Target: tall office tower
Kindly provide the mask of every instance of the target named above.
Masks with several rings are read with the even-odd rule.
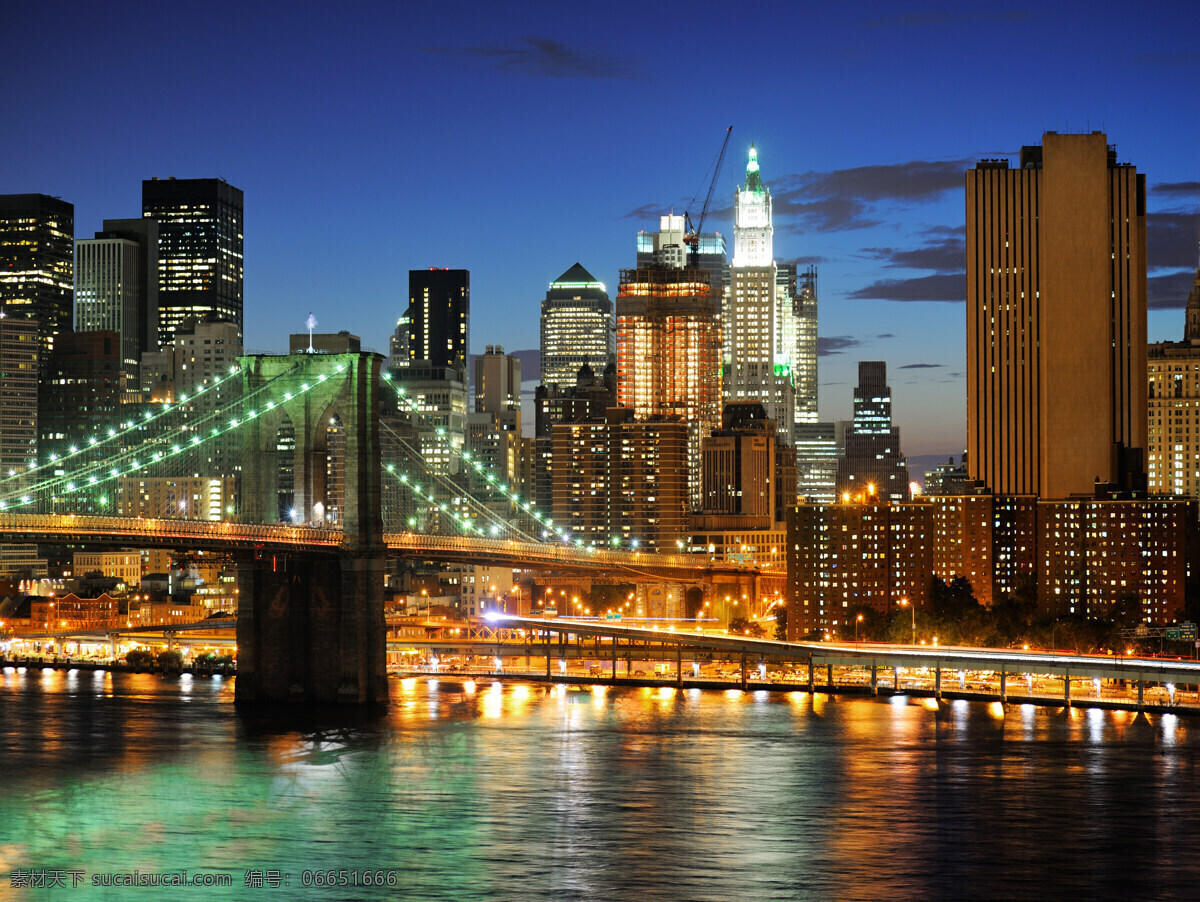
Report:
[[[845,433],[843,454],[839,462],[835,488],[839,494],[856,496],[863,494],[897,503],[909,499],[909,482],[906,460],[900,450],[899,428],[892,426],[890,388],[887,384],[886,363],[881,361],[859,361],[859,384],[855,387],[853,424]]]
[[[176,330],[187,317],[216,318],[236,324],[240,341],[243,327],[243,192],[220,179],[153,179],[142,183],[142,217],[157,222],[159,235],[158,264],[158,345],[170,344]]]
[[[1149,345],[1147,354],[1148,390],[1147,412],[1148,416],[1148,490],[1152,493],[1200,496],[1200,268],[1197,268],[1185,311],[1185,334],[1183,342],[1160,342]]]
[[[612,323],[613,307],[604,285],[577,262],[551,284],[542,303],[540,325],[540,380],[542,385],[572,386],[581,367],[586,365],[595,373],[602,373],[613,357]]]
[[[43,366],[57,334],[71,331],[73,300],[74,207],[70,203],[42,194],[0,195],[0,313],[9,317],[37,320],[43,354],[39,358]]]
[[[127,403],[137,399],[139,384],[139,366],[142,353],[158,349],[158,317],[157,222],[149,219],[105,220],[103,231],[97,232],[94,239],[84,239],[76,242],[75,281],[75,331],[82,332],[113,330],[120,336],[123,388]]]
[[[468,270],[431,268],[424,270],[409,270],[409,306],[399,321],[393,341],[393,357],[399,352],[406,354],[409,364],[424,362],[435,367],[459,367],[466,371],[469,343],[470,277]],[[397,365],[404,366],[403,360],[396,360]]]
[[[719,425],[721,404],[720,355],[720,300],[710,286],[708,274],[700,269],[652,268],[622,271],[617,303],[617,405],[633,409],[636,418],[676,417],[686,425],[688,433],[687,471],[690,502],[696,507],[701,502],[700,441]]]
[[[23,473],[38,455],[38,410],[39,358],[41,354],[37,322],[18,316],[7,316],[0,311],[0,479],[8,479],[10,475]],[[1,495],[10,495],[9,489],[24,488],[23,482],[18,486],[6,486]]]
[[[801,272],[793,263],[791,267],[796,273],[797,289],[792,298],[791,316],[794,322],[796,339],[794,348],[790,350],[795,398],[795,422],[797,429],[804,424],[816,424],[818,420],[818,302],[816,267],[811,265]]]
[[[752,146],[746,169],[746,183],[737,190],[735,198],[734,255],[730,272],[730,290],[726,316],[728,359],[723,381],[725,402],[760,401],[786,438],[790,439],[793,431],[795,402],[790,359],[784,343],[788,330],[782,328],[777,268],[773,258],[772,200],[769,190],[762,182],[756,152]]]
[[[19,316],[8,316],[0,309],[0,481],[0,497],[11,510],[37,475],[22,476],[38,456],[38,401],[40,342],[37,321]],[[0,545],[0,574],[45,574],[46,560],[37,557],[37,545]],[[21,505],[17,509],[32,513],[38,512],[36,507]]]
[[[971,477],[1000,494],[1034,494],[1050,500],[1093,491],[1098,483],[1132,489],[1145,488],[1146,396],[1146,283],[1145,179],[1131,164],[1117,164],[1116,152],[1102,133],[1063,135],[1047,132],[1042,145],[1021,148],[1020,169],[1010,169],[1008,160],[984,160],[966,174],[968,463]]]

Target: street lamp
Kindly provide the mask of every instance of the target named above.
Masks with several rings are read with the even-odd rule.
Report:
[[[899,605],[909,607],[911,616],[912,628],[912,634],[911,644],[916,645],[915,634],[915,606],[911,604],[906,597],[899,600]]]
[[[855,639],[856,645],[858,642],[858,624],[862,622],[863,618],[863,614],[859,613],[856,617],[855,628]]]

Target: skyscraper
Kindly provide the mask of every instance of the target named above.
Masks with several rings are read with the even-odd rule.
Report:
[[[595,373],[602,373],[613,356],[613,306],[604,285],[577,262],[551,284],[542,303],[540,326],[540,380],[543,385],[573,386],[580,368],[586,364]]]
[[[20,316],[7,316],[0,310],[0,479],[24,472],[38,454],[38,381],[40,348],[37,323]],[[15,490],[21,487],[19,483],[5,488]]]
[[[458,367],[466,371],[469,342],[470,274],[466,269],[431,269],[409,271],[409,306],[398,324],[396,340],[393,344],[393,357],[399,352],[411,363],[423,362],[436,367]],[[397,360],[398,365],[403,366],[403,361]]]
[[[689,497],[693,506],[700,506],[701,440],[719,426],[721,414],[720,343],[720,299],[710,286],[708,274],[701,269],[677,269],[657,266],[622,271],[617,303],[617,405],[632,409],[639,421],[654,417],[674,417],[686,425],[688,436],[687,460]]]
[[[138,366],[143,353],[158,350],[158,323],[157,222],[150,219],[131,220],[105,220],[103,231],[97,232],[94,239],[84,239],[76,242],[75,289],[75,330],[81,332],[111,330],[118,333],[124,385],[122,391],[136,391],[138,387]]]
[[[886,363],[881,361],[859,361],[859,383],[855,389],[853,405],[853,425],[845,432],[844,451],[839,463],[836,484],[837,493],[856,495],[862,493],[894,502],[906,501],[909,497],[909,481],[906,461],[900,450],[899,428],[892,425],[890,388],[887,384]]]
[[[208,318],[214,317],[236,324],[240,340],[243,327],[243,192],[221,179],[154,179],[142,181],[142,217],[157,221],[159,236],[158,265],[158,343],[163,346],[170,343],[177,328],[187,317]]]
[[[795,335],[792,324],[783,320],[792,313],[791,303],[780,304],[778,271],[773,256],[772,200],[769,189],[762,182],[755,148],[751,147],[747,164],[745,184],[735,194],[734,255],[730,272],[730,289],[725,319],[729,357],[724,372],[724,397],[727,402],[760,401],[784,437],[790,442],[796,417],[792,365],[785,339]]]
[[[1136,489],[1145,487],[1146,405],[1146,282],[1145,179],[1131,164],[1117,164],[1116,150],[1102,133],[1063,135],[1048,131],[1041,146],[1022,147],[1019,169],[1010,169],[1008,160],[984,160],[966,174],[968,461],[970,476],[1000,494],[1035,494],[1048,500],[1093,492],[1097,483]]]
[[[74,213],[73,205],[55,197],[39,194],[0,195],[0,313],[9,317],[37,320],[42,352],[40,359],[44,363],[57,335],[72,330]]]

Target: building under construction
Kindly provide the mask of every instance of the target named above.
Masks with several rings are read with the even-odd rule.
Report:
[[[711,286],[709,274],[701,269],[657,266],[622,271],[616,306],[617,405],[632,409],[638,421],[656,417],[678,417],[688,428],[688,490],[692,507],[700,506],[700,441],[721,424],[721,329],[720,286]]]

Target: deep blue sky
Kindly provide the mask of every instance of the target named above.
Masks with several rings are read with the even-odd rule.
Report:
[[[820,271],[821,415],[847,418],[858,359],[886,359],[905,451],[911,455],[959,453],[964,443],[963,171],[980,158],[1014,154],[1047,131],[1103,130],[1150,183],[1151,339],[1178,338],[1200,230],[1200,8],[1190,2],[966,3],[939,0],[901,12],[895,3],[383,4],[182,4],[25,3],[6,11],[0,60],[5,136],[0,148],[0,193],[45,192],[75,203],[77,236],[90,237],[104,218],[138,215],[143,177],[222,177],[245,191],[245,342],[249,349],[280,350],[312,310],[325,330],[349,329],[380,351],[405,304],[409,268],[464,267],[472,271],[471,348],[499,342],[509,351],[537,347],[539,305],[549,282],[578,260],[615,291],[619,269],[634,262],[634,234],[702,192],[727,124],[735,128],[709,224],[732,238],[728,209],[752,140],[776,202],[776,256],[816,262]]]

